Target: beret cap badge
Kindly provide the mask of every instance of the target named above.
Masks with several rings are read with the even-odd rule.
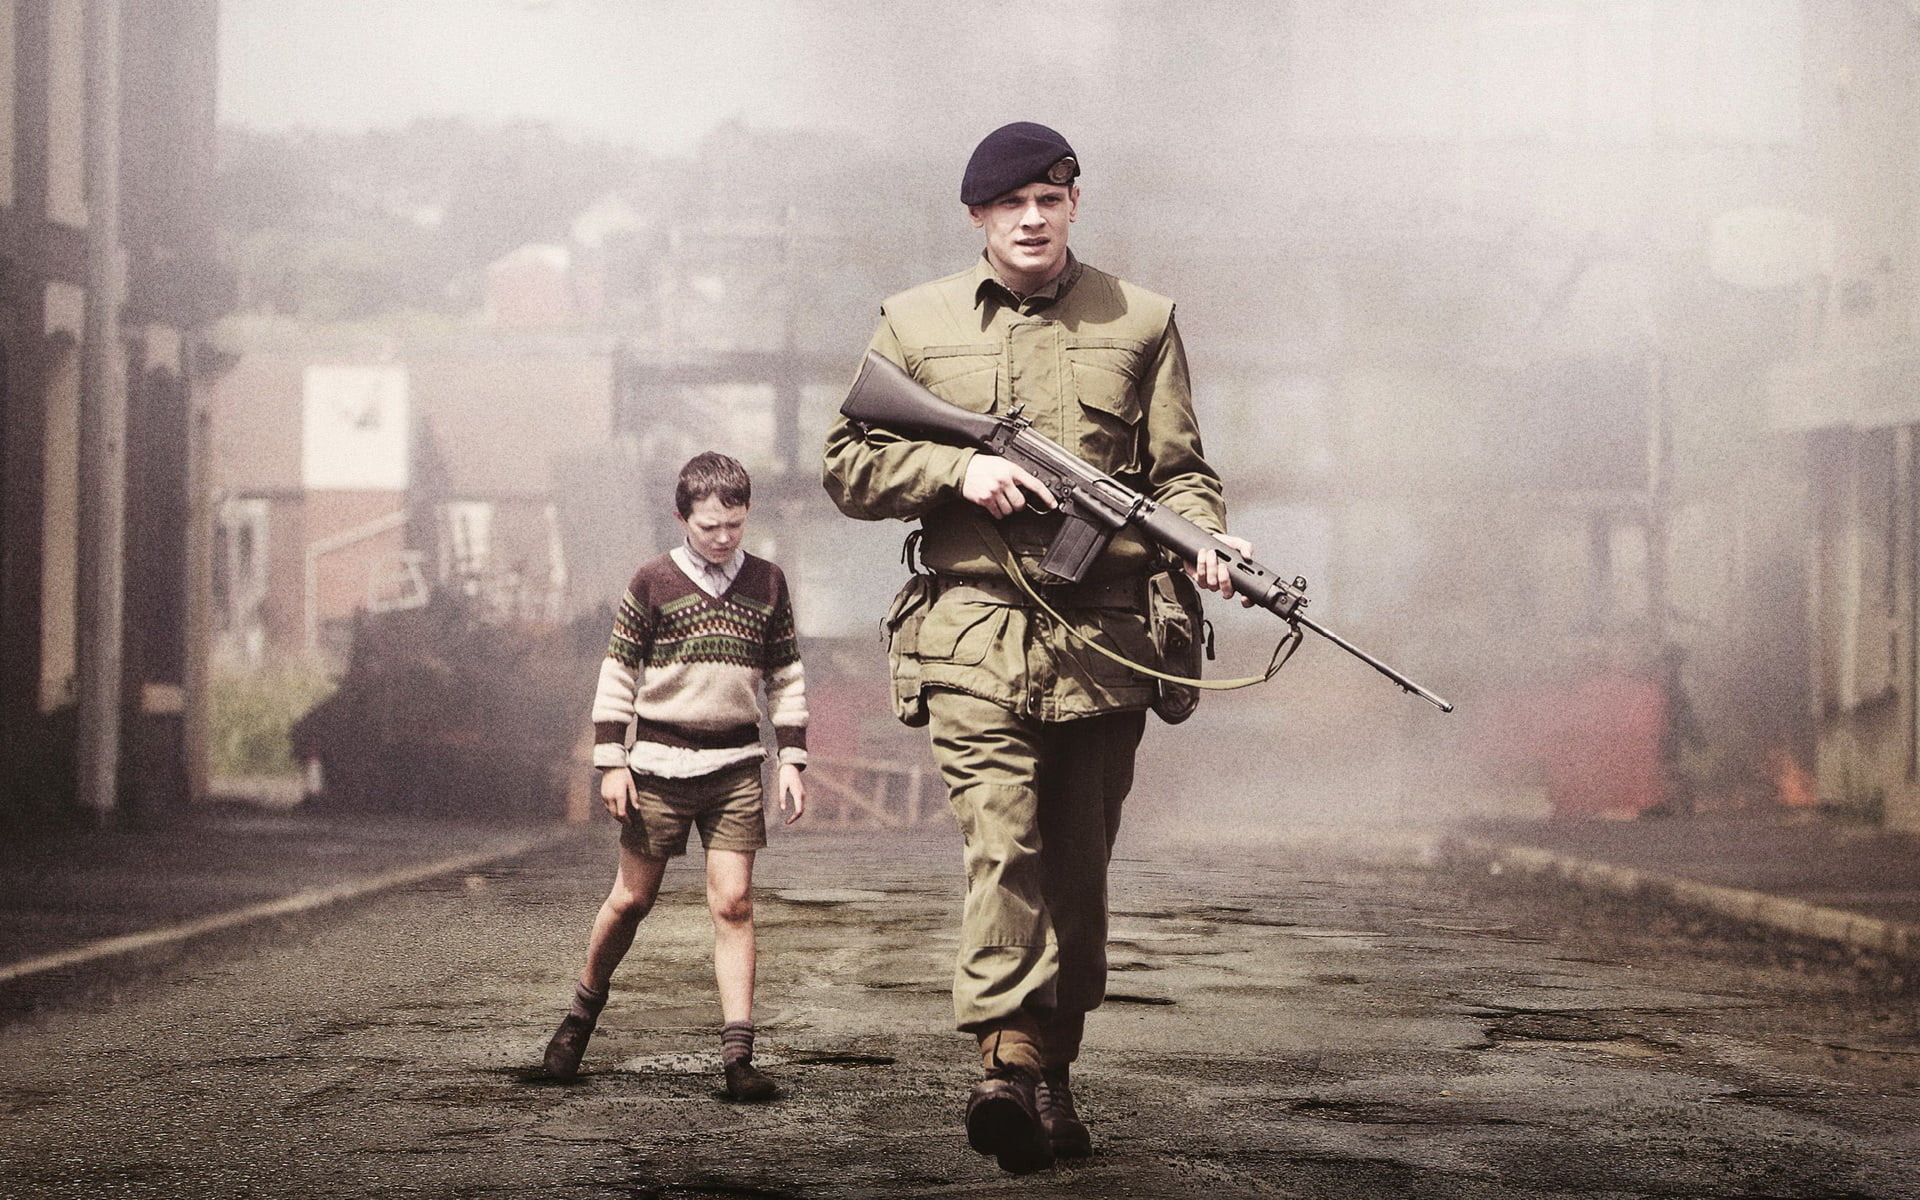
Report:
[[[984,204],[1028,184],[1043,181],[1059,185],[1070,183],[1081,172],[1076,154],[1061,134],[1046,126],[1030,122],[1014,122],[992,131],[976,146],[967,164],[961,187],[961,203],[971,206]]]

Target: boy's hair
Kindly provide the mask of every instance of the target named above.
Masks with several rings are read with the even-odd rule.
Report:
[[[682,518],[688,518],[694,505],[704,498],[715,497],[725,507],[748,507],[751,499],[751,479],[743,465],[729,456],[710,451],[699,454],[687,462],[680,471],[675,492],[676,510]]]

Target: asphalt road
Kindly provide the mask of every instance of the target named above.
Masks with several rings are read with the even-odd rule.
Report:
[[[532,1069],[560,1012],[612,860],[603,829],[517,860],[117,964],[114,976],[46,981],[0,1030],[0,1195],[259,1197],[1110,1197],[1839,1198],[1920,1196],[1920,1047],[1911,999],[1877,999],[1846,975],[1697,944],[1655,922],[1584,918],[1548,899],[1470,894],[1454,878],[1383,860],[1347,860],[1351,845],[1323,842],[1214,851],[1187,846],[1116,863],[1112,996],[1091,1021],[1079,1089],[1097,1157],[1032,1177],[1010,1178],[966,1148],[958,1120],[973,1055],[947,1026],[959,856],[951,834],[788,836],[760,861],[761,1062],[788,1090],[771,1106],[730,1106],[719,1091],[708,924],[695,860],[677,865],[621,976],[580,1084],[557,1087]]]

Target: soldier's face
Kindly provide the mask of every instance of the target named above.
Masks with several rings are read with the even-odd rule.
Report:
[[[749,513],[749,507],[724,505],[717,497],[708,496],[694,502],[687,517],[677,517],[685,532],[687,542],[696,554],[715,565],[725,563],[740,545]]]
[[[1046,284],[1061,272],[1067,261],[1068,226],[1075,220],[1080,189],[1037,181],[1003,195],[986,204],[968,207],[973,225],[985,231],[988,258],[1003,280],[1021,291],[1030,291]]]

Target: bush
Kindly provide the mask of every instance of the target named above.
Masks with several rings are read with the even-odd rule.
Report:
[[[335,684],[321,668],[300,666],[249,674],[216,671],[210,681],[209,710],[210,734],[210,773],[217,777],[271,776],[297,776],[301,770],[291,753],[289,734],[294,722],[333,692]]]

